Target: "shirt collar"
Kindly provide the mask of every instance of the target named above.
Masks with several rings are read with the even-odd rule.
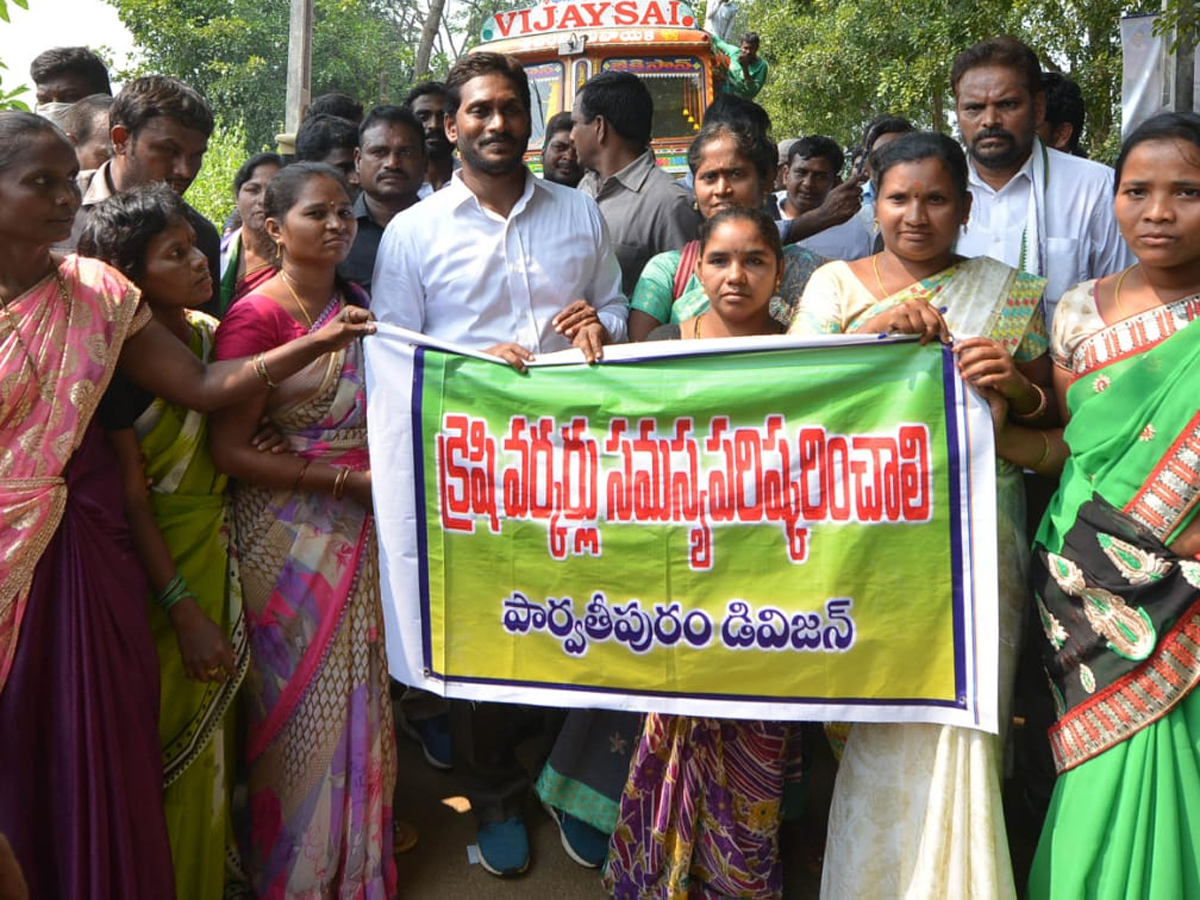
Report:
[[[1022,178],[1032,185],[1034,160],[1035,155],[1041,152],[1040,140],[1035,136],[1029,155],[1019,170],[999,189],[995,189],[986,183],[977,172],[974,159],[968,155],[969,170],[968,168],[969,182],[972,188],[979,187],[993,194],[997,194],[1007,189],[1012,184]]]
[[[374,221],[371,217],[368,209],[366,205],[365,192],[360,191],[352,206],[353,212],[357,219],[361,220],[365,218]]]
[[[462,178],[461,170],[456,170],[447,184],[443,187],[442,191],[447,192],[451,198],[451,208],[457,210],[467,203],[473,201],[478,209],[482,209],[475,195],[465,183]],[[536,191],[548,192],[551,190],[543,180],[533,175],[528,168],[523,166],[525,177],[525,184],[521,195],[513,207],[510,217],[519,213],[530,201]]]
[[[81,206],[91,206],[110,198],[116,193],[112,186],[111,177],[111,160],[107,160],[98,168],[92,174],[86,190],[81,199]]]
[[[639,192],[652,171],[656,168],[655,158],[651,150],[647,149],[633,161],[603,181],[601,185],[601,190],[610,183],[614,181],[620,184],[630,191]]]

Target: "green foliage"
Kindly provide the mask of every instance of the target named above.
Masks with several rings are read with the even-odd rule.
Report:
[[[0,0],[0,21],[6,23],[10,23],[10,14],[8,8],[8,0]],[[14,5],[22,9],[28,9],[28,0],[10,0]]]
[[[12,89],[5,88],[0,82],[0,110],[5,109],[13,109],[25,111],[30,111],[28,105],[24,102],[16,98],[23,94],[27,89],[26,85],[22,84]],[[2,62],[0,62],[0,69],[7,70],[8,67]],[[0,0],[0,4],[4,1]]]
[[[110,0],[142,52],[142,60],[135,74],[156,73],[175,75],[202,93],[222,118],[243,121],[248,148],[274,143],[274,136],[283,129],[287,65],[289,0]],[[342,90],[369,106],[381,101],[386,84],[391,100],[408,80],[417,34],[413,34],[411,12],[401,0],[315,0],[311,89],[313,97],[332,90]]]
[[[749,0],[745,20],[762,35],[762,53],[772,64],[772,73],[759,99],[771,114],[778,137],[824,133],[850,146],[859,141],[866,123],[883,112],[904,115],[922,127],[948,130],[954,105],[948,77],[955,54],[983,38],[1006,33],[1024,40],[1038,52],[1047,68],[1060,69],[1080,83],[1088,107],[1084,145],[1093,153],[1108,149],[1120,98],[1121,70],[1119,18],[1122,14],[1156,10],[1158,0],[974,0],[967,2],[925,0]]]
[[[1155,33],[1171,37],[1170,49],[1173,53],[1181,40],[1186,46],[1196,47],[1200,42],[1200,18],[1197,14],[1195,0],[1166,0],[1161,13],[1155,24]]]
[[[7,88],[0,84],[0,109],[15,109],[29,112],[29,106],[23,101],[16,99],[28,89],[26,85],[20,84],[14,88]],[[8,0],[0,0],[0,21],[10,24],[10,15],[8,7]],[[22,9],[28,9],[28,0],[12,0],[13,4]],[[7,66],[0,61],[0,69],[7,70]]]
[[[241,122],[227,123],[218,118],[204,158],[203,166],[198,176],[186,193],[187,202],[207,217],[220,231],[226,219],[235,207],[232,184],[237,171],[247,157],[247,138],[245,129]]]

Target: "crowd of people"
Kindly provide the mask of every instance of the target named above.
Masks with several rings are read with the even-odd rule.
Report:
[[[780,827],[807,803],[806,744],[827,740],[839,762],[821,864],[824,898],[1199,897],[1200,890],[1200,600],[1200,325],[1200,192],[1200,115],[1167,112],[1137,126],[1112,169],[1076,155],[1082,108],[1025,44],[1001,36],[962,50],[950,73],[962,143],[888,114],[873,120],[852,160],[827,136],[775,142],[767,115],[740,89],[719,96],[688,150],[689,179],[674,182],[654,161],[652,96],[635,74],[600,72],[546,126],[539,178],[524,164],[533,122],[527,74],[514,58],[476,51],[396,104],[368,109],[338,93],[314,101],[288,154],[256,153],[236,173],[229,221],[213,225],[185,202],[215,125],[205,98],[173,77],[138,77],[112,97],[105,67],[85,48],[56,48],[34,61],[39,114],[0,111],[0,891],[1,898],[327,897],[388,898],[399,894],[394,856],[415,843],[395,753],[396,727],[419,742],[429,765],[454,770],[475,813],[480,864],[498,877],[520,874],[530,863],[524,812],[532,789],[560,828],[564,849],[616,898],[781,897],[784,885]],[[492,354],[521,369],[539,354],[574,347],[595,364],[611,343],[786,334],[901,333],[952,346],[961,377],[990,404],[996,438],[1000,734],[940,725],[792,723],[448,701],[388,681],[360,341],[378,320]],[[1016,884],[1000,795],[1006,765],[1045,820],[1028,885]],[[743,39],[735,83],[761,83],[757,40]],[[530,738],[543,750],[531,774],[515,751]],[[1024,722],[1018,752],[1006,753],[1015,708]]]

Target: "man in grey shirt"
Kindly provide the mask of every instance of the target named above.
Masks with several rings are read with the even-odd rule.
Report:
[[[647,261],[658,253],[679,249],[697,236],[701,219],[687,190],[657,167],[650,145],[654,104],[646,85],[635,74],[607,71],[590,78],[577,97],[572,114],[572,136],[580,165],[589,170],[579,185],[580,190],[596,199],[607,226],[622,273],[622,291],[630,296]]]

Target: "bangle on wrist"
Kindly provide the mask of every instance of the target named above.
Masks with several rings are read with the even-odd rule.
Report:
[[[1033,466],[1032,468],[1036,470],[1048,461],[1052,454],[1052,445],[1046,432],[1044,431],[1039,431],[1044,443],[1044,450],[1041,456]]]
[[[297,490],[301,487],[303,479],[311,463],[311,460],[305,459],[293,484],[293,490]]]
[[[1034,409],[1025,413],[1018,413],[1014,411],[1014,417],[1019,420],[1027,421],[1034,420],[1042,416],[1046,409],[1048,401],[1046,392],[1040,385],[1031,382],[1031,385],[1038,396],[1038,402]]]
[[[339,501],[343,499],[345,490],[346,482],[351,472],[350,467],[341,467],[334,481],[332,495],[334,499]]]
[[[156,596],[155,602],[164,613],[169,613],[172,608],[184,599],[193,596],[186,582],[181,575],[177,573],[164,589]]]
[[[266,367],[265,356],[264,352],[258,352],[252,358],[252,363],[256,372],[269,388],[275,388],[279,385],[272,380]]]

